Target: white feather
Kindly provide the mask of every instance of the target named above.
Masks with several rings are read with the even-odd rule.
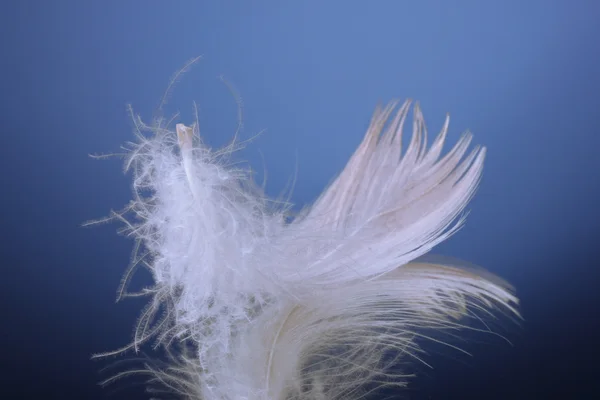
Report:
[[[396,103],[376,111],[364,139],[340,175],[314,203],[290,223],[284,223],[288,209],[275,207],[254,184],[248,172],[230,167],[223,156],[235,150],[234,144],[216,153],[202,143],[196,125],[191,128],[178,124],[174,133],[165,128],[160,120],[151,128],[139,122],[137,127],[154,131],[151,138],[138,133],[138,142],[131,145],[127,168],[134,168],[134,200],[123,213],[114,214],[126,223],[126,233],[139,241],[142,254],[135,257],[122,286],[126,285],[134,267],[144,265],[154,274],[155,286],[141,293],[154,295],[138,324],[133,345],[136,349],[150,337],[158,337],[158,343],[169,349],[175,339],[194,351],[175,354],[170,368],[150,368],[156,380],[184,398],[212,400],[357,399],[376,383],[405,386],[407,375],[391,365],[421,360],[418,339],[425,337],[423,330],[457,329],[472,310],[500,307],[517,316],[516,299],[506,283],[471,271],[437,264],[414,262],[459,229],[465,218],[459,218],[474,193],[481,176],[485,150],[476,148],[467,154],[472,136],[465,134],[448,154],[440,158],[450,119],[428,150],[425,143],[427,134],[422,112],[415,106],[412,139],[402,152],[402,132],[411,102],[405,102],[391,119]],[[157,311],[164,310],[164,317],[156,322]]]

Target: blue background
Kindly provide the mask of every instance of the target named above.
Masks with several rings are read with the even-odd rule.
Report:
[[[116,224],[90,229],[79,228],[83,221],[105,215],[110,208],[119,208],[129,200],[129,177],[122,177],[120,160],[93,161],[88,153],[119,151],[119,145],[132,138],[127,105],[149,120],[172,74],[194,56],[205,56],[176,86],[166,111],[181,112],[181,122],[193,122],[193,100],[199,104],[201,129],[209,145],[224,145],[236,131],[236,102],[218,76],[224,74],[244,100],[244,138],[266,131],[239,155],[255,169],[268,171],[267,191],[279,195],[298,171],[292,199],[300,206],[312,201],[341,168],[361,139],[375,105],[397,97],[420,99],[430,132],[439,130],[446,112],[451,112],[451,143],[467,128],[489,149],[483,183],[470,208],[472,212],[465,229],[435,251],[479,264],[513,282],[521,298],[526,322],[508,335],[515,346],[490,341],[468,345],[474,356],[455,363],[451,356],[439,357],[408,392],[411,399],[543,399],[565,390],[569,398],[582,398],[600,390],[596,373],[600,276],[597,270],[600,186],[599,128],[600,94],[600,3],[593,1],[269,1],[6,1],[0,8],[1,177],[1,302],[4,313],[1,330],[3,398],[101,399],[108,393],[96,386],[100,364],[89,361],[89,354],[126,344],[141,303],[133,301],[114,305],[115,292],[133,244],[115,234]],[[112,398],[134,398],[142,390],[133,388],[128,397],[123,392]]]

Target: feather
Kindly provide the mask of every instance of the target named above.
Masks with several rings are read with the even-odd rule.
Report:
[[[406,148],[402,150],[402,133],[411,104],[409,100],[400,106],[395,102],[376,110],[364,139],[339,176],[313,204],[288,223],[289,208],[270,201],[253,182],[249,172],[232,166],[226,157],[241,145],[234,143],[218,152],[210,149],[201,140],[197,124],[189,127],[178,123],[172,133],[160,119],[150,128],[137,120],[138,142],[130,144],[126,167],[133,170],[134,201],[115,217],[125,222],[124,234],[134,237],[140,248],[122,284],[126,286],[134,268],[142,264],[152,272],[155,284],[140,294],[153,296],[137,325],[132,346],[136,350],[152,337],[172,355],[166,367],[147,367],[153,378],[171,393],[187,399],[222,400],[250,400],[359,399],[380,386],[405,386],[411,373],[399,367],[413,362],[425,363],[420,339],[438,340],[426,332],[451,331],[467,326],[463,320],[496,309],[518,317],[517,300],[509,284],[482,272],[419,259],[458,230],[465,220],[461,215],[475,191],[482,173],[485,150],[477,147],[469,151],[471,136],[466,133],[448,153],[441,157],[450,119],[428,149],[426,124],[418,104],[414,107],[413,134]],[[140,133],[150,129],[152,136]]]

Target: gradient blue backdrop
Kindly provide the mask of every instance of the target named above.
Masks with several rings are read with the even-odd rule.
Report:
[[[181,122],[192,123],[194,100],[199,106],[201,129],[210,145],[225,144],[235,131],[237,110],[233,97],[217,77],[222,74],[233,83],[244,102],[244,138],[266,131],[240,155],[256,169],[268,168],[268,192],[277,196],[298,171],[292,199],[300,205],[312,201],[343,165],[361,139],[375,105],[396,97],[420,99],[431,133],[439,130],[446,112],[451,112],[451,142],[466,128],[474,132],[476,141],[489,147],[484,179],[465,229],[436,251],[480,264],[514,282],[521,296],[526,323],[511,333],[514,347],[499,343],[473,346],[474,356],[456,364],[445,356],[417,382],[411,398],[545,399],[552,393],[568,390],[569,398],[582,398],[600,385],[593,365],[598,358],[598,311],[600,282],[596,258],[600,222],[599,205],[600,3],[592,0],[560,1],[181,1],[7,1],[0,6],[1,180],[1,302],[4,313],[2,325],[4,398],[100,399],[107,394],[95,385],[99,364],[88,361],[90,353],[125,345],[141,303],[114,304],[115,290],[128,259],[131,243],[114,234],[117,224],[82,230],[80,222],[103,215],[129,201],[129,178],[123,177],[119,159],[105,162],[89,160],[88,153],[118,151],[120,144],[132,138],[126,103],[149,119],[173,73],[192,57],[205,56],[176,87],[166,111],[181,111]]]

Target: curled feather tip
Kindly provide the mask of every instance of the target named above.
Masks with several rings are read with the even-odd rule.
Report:
[[[397,102],[376,110],[364,139],[339,175],[312,205],[286,224],[287,208],[276,208],[251,181],[248,171],[233,169],[222,158],[223,153],[213,152],[197,140],[194,129],[177,123],[174,134],[159,123],[151,127],[138,124],[139,130],[151,130],[155,135],[141,138],[130,149],[128,165],[134,172],[134,201],[116,216],[125,223],[124,232],[138,242],[137,252],[122,284],[125,288],[134,269],[144,265],[154,276],[154,286],[143,291],[152,298],[137,324],[133,348],[153,338],[171,354],[166,367],[146,366],[152,383],[181,398],[211,400],[299,400],[310,399],[351,400],[365,397],[376,386],[405,386],[411,374],[397,367],[412,362],[425,363],[420,340],[429,338],[423,330],[445,331],[462,327],[473,311],[500,309],[517,316],[517,300],[509,285],[495,278],[453,266],[419,261],[420,257],[451,236],[465,222],[462,215],[481,178],[486,149],[477,147],[469,151],[471,134],[464,134],[453,148],[441,156],[449,125],[449,116],[431,146],[427,147],[427,131],[421,109],[415,105],[411,140],[403,146],[402,133],[411,104],[409,100],[397,108]]]

